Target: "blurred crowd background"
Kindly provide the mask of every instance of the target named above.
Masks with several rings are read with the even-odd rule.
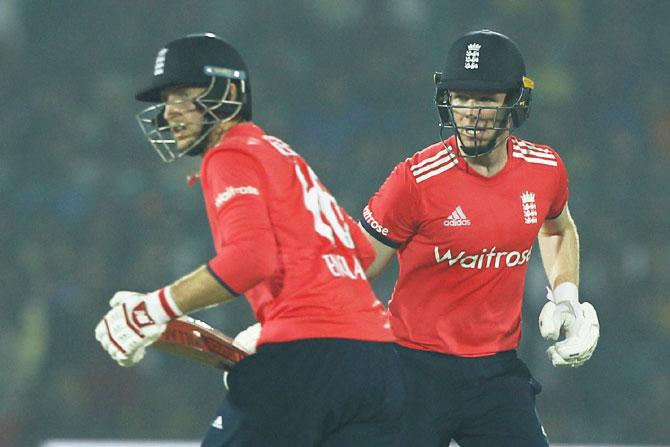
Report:
[[[255,121],[302,153],[345,208],[355,217],[397,162],[439,139],[431,74],[441,68],[451,41],[468,31],[487,27],[507,34],[519,44],[536,87],[529,121],[516,134],[558,149],[570,171],[571,209],[581,234],[581,295],[598,309],[602,330],[599,348],[586,366],[572,371],[552,368],[535,322],[546,294],[538,250],[528,273],[521,354],[544,387],[537,404],[552,442],[670,443],[670,198],[670,53],[667,37],[670,1],[396,0],[176,1],[0,0],[0,331],[0,446],[33,446],[47,438],[159,438],[198,439],[206,430],[225,391],[219,372],[153,352],[135,369],[122,369],[109,359],[94,339],[94,329],[115,290],[151,291],[208,261],[213,251],[199,187],[188,188],[185,179],[198,166],[196,158],[164,165],[143,138],[133,116],[142,107],[132,96],[151,76],[155,54],[167,42],[188,33],[212,31],[232,42],[244,56],[251,70]],[[255,321],[245,301],[241,299],[197,315],[231,335]],[[389,300],[395,273],[392,269],[373,285],[383,301]]]

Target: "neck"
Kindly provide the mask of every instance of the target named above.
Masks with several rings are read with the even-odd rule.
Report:
[[[203,153],[203,155],[210,149],[218,144],[225,134],[227,132],[241,122],[233,120],[220,123],[216,128],[212,130],[212,131],[208,137],[207,148]]]
[[[468,166],[484,177],[492,177],[501,171],[504,167],[508,159],[507,148],[507,138],[505,137],[498,143],[492,151],[484,155],[476,157],[463,157]]]

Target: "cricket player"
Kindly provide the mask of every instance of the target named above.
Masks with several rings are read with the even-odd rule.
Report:
[[[525,275],[534,241],[537,237],[541,256],[551,288],[540,316],[540,335],[551,340],[562,339],[547,350],[555,366],[579,367],[592,356],[599,336],[599,324],[594,307],[578,298],[579,251],[577,230],[568,207],[568,175],[559,154],[549,146],[525,141],[510,134],[528,118],[533,81],[527,77],[524,61],[516,44],[505,35],[483,29],[462,36],[449,48],[445,71],[435,74],[436,102],[442,129],[453,129],[453,135],[422,150],[398,164],[366,206],[361,221],[378,254],[367,275],[372,278],[379,274],[395,254],[399,260],[399,274],[389,306],[392,328],[397,338],[408,398],[402,445],[421,447],[443,447],[455,439],[461,447],[537,447],[549,445],[536,411],[535,398],[542,388],[516,354],[521,335],[521,314]]]
[[[256,352],[233,368],[226,381],[230,388],[204,440],[204,446],[381,446],[396,446],[405,392],[386,310],[376,298],[364,274],[376,254],[360,228],[337,203],[304,159],[283,141],[266,133],[251,121],[251,94],[248,70],[240,55],[230,44],[211,34],[198,34],[171,41],[157,53],[151,85],[137,94],[136,99],[154,104],[137,115],[147,138],[165,162],[185,156],[201,156],[200,180],[216,254],[207,264],[169,285],[150,293],[120,291],[110,300],[111,308],[96,327],[96,337],[105,349],[121,366],[133,366],[143,358],[145,349],[160,337],[169,321],[187,313],[223,302],[244,293],[262,327]]]

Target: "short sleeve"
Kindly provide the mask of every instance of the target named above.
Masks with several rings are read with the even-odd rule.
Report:
[[[376,257],[376,253],[374,248],[357,223],[342,209],[342,213],[344,213],[346,223],[349,227],[355,246],[355,251],[365,271],[373,263]]]
[[[547,216],[548,219],[554,219],[560,215],[565,207],[569,197],[568,177],[566,168],[560,157],[556,156],[558,163],[558,172],[556,185],[556,192]]]
[[[372,236],[389,247],[397,248],[414,234],[418,217],[416,185],[412,176],[408,174],[406,161],[397,165],[379,189],[369,201],[363,212],[361,224]]]
[[[251,156],[235,151],[222,151],[208,158],[203,170],[203,186],[208,209],[213,210],[214,227],[218,234],[213,238],[218,242],[215,247],[217,254],[208,264],[210,272],[229,290],[237,294],[242,293],[267,278],[276,268],[276,244],[266,203],[262,168]]]
[[[208,159],[204,167],[205,195],[205,200],[211,201],[217,216],[241,202],[248,203],[264,203],[263,196],[263,181],[264,175],[259,163],[249,155],[235,151],[220,151]]]

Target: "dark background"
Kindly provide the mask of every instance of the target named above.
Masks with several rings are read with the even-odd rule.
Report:
[[[46,438],[62,437],[198,439],[205,431],[224,392],[218,372],[151,352],[136,369],[122,369],[110,360],[95,341],[93,330],[116,289],[151,291],[194,269],[214,254],[199,189],[186,187],[185,176],[197,167],[197,159],[164,165],[143,138],[133,116],[141,107],[132,94],[150,78],[156,52],[167,42],[188,33],[211,31],[231,41],[244,56],[251,70],[255,121],[302,153],[345,208],[355,217],[395,164],[439,138],[433,101],[432,72],[441,69],[449,44],[465,32],[486,27],[508,34],[519,44],[536,87],[530,119],[517,135],[558,149],[570,171],[571,209],[581,234],[581,295],[598,309],[602,328],[599,348],[584,368],[557,371],[549,362],[536,323],[546,286],[537,249],[528,273],[521,354],[544,387],[537,404],[552,442],[657,443],[670,442],[670,267],[667,258],[670,248],[670,133],[668,28],[670,1],[405,0],[183,1],[0,0],[0,380],[0,446],[31,446]],[[198,315],[231,335],[254,321],[245,300],[240,300]],[[393,286],[393,269],[374,284],[381,298],[387,301]]]

